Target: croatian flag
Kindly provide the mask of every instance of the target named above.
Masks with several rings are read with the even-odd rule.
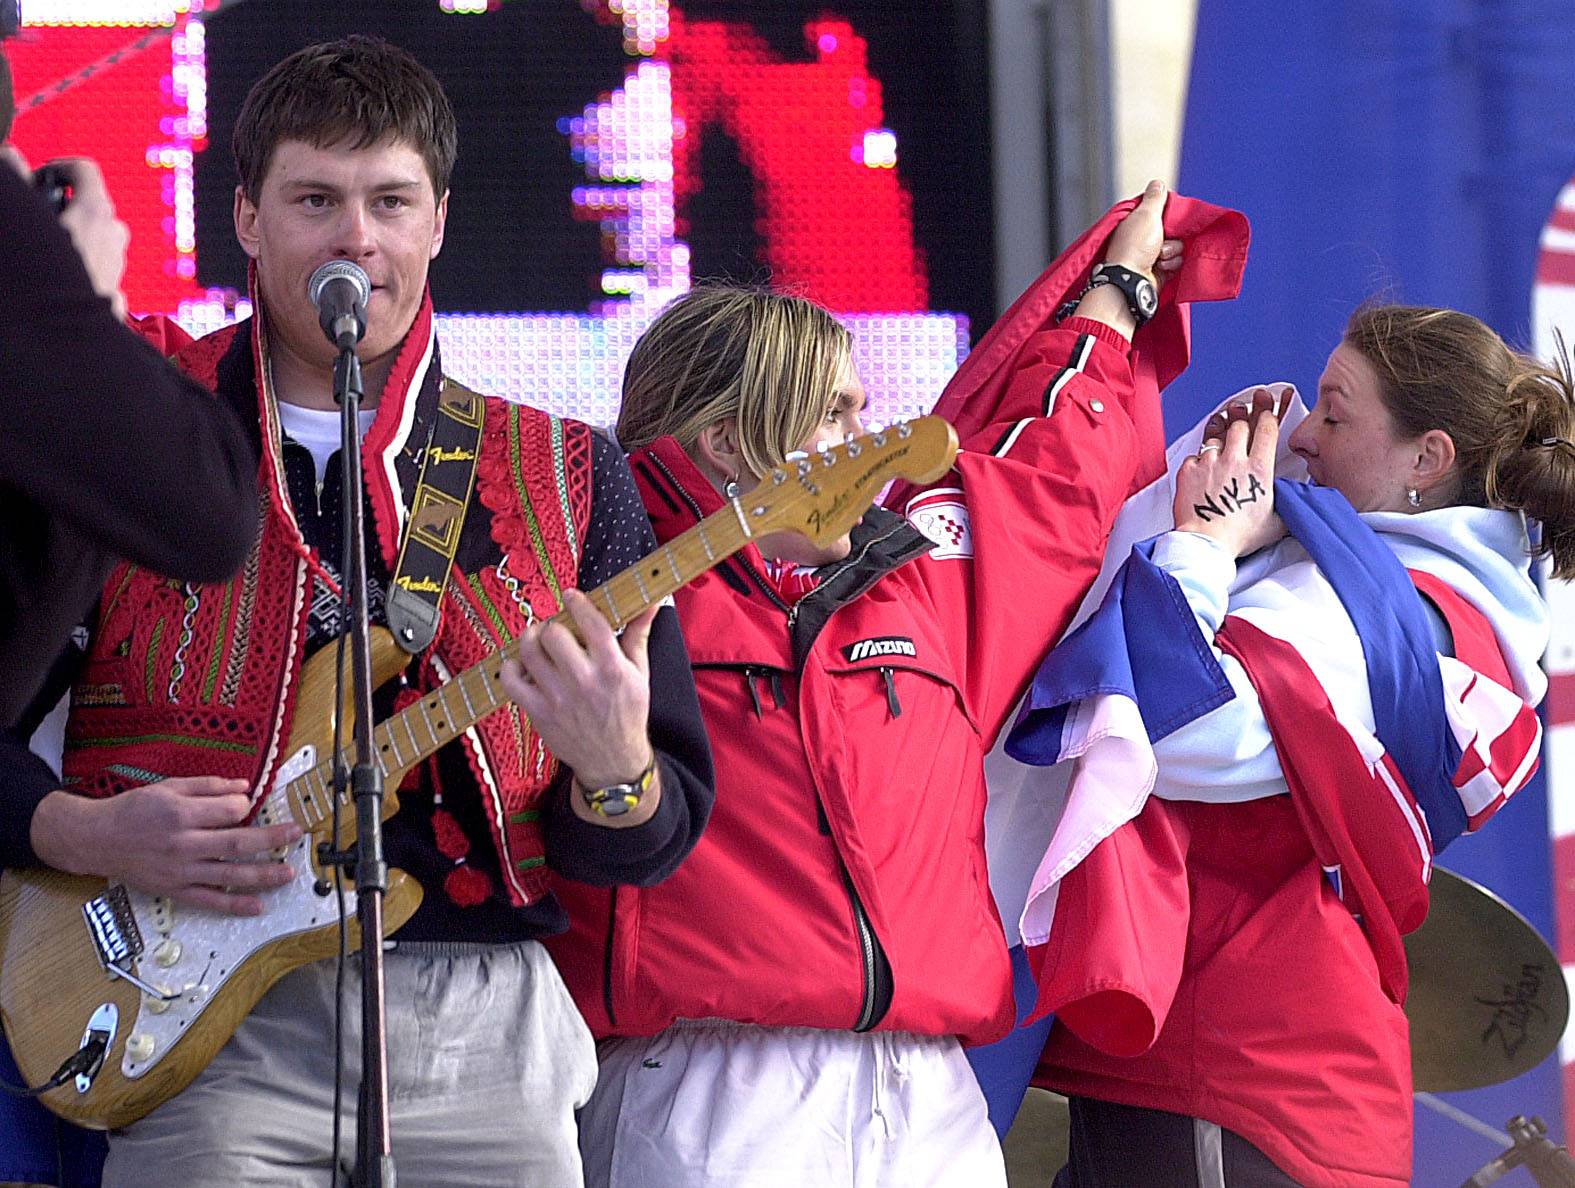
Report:
[[[1424,919],[1433,856],[1460,833],[1478,826],[1535,772],[1541,731],[1533,707],[1516,694],[1486,618],[1431,574],[1413,574],[1337,492],[1282,480],[1276,481],[1276,509],[1338,603],[1300,610],[1244,608],[1228,617],[1214,642],[1243,665],[1259,696],[1292,798],[1315,852],[1345,903],[1362,918],[1387,992],[1398,1002],[1405,996],[1405,966],[1400,937]],[[1235,696],[1175,579],[1151,561],[1152,543],[1139,546],[1117,573],[1097,612],[1054,649],[1037,675],[1005,748],[1023,764],[1051,765],[1077,758],[1061,820],[1028,890],[1021,918],[1022,939],[1032,948],[1049,940],[1059,881],[1099,843],[1139,812],[1158,772],[1152,745]],[[1351,717],[1351,691],[1329,688],[1320,677],[1305,627],[1309,616],[1344,611],[1360,640],[1373,727]],[[1419,585],[1452,629],[1456,657],[1439,656]]]

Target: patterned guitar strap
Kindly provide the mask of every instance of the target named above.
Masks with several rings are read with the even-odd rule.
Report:
[[[388,626],[401,648],[413,655],[422,652],[435,639],[440,619],[440,601],[455,560],[475,480],[483,420],[483,397],[446,376],[441,383],[437,415],[425,452],[393,579],[385,602]]]

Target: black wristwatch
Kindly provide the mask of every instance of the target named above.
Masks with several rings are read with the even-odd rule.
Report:
[[[1118,264],[1106,262],[1094,267],[1085,294],[1102,285],[1112,285],[1122,293],[1138,327],[1143,326],[1158,309],[1158,297],[1157,290],[1152,280],[1143,274]]]

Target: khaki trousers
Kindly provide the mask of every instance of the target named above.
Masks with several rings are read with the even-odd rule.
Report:
[[[528,942],[509,946],[412,944],[389,950],[385,966],[391,1135],[399,1188],[432,1186],[582,1188],[574,1114],[595,1087],[596,1061],[591,1036],[543,947]],[[258,1186],[331,1188],[334,962],[321,962],[293,971],[272,988],[206,1070],[187,1089],[140,1121],[111,1135],[105,1188],[236,1188]],[[337,1163],[346,1176],[354,1160],[356,1097],[360,1065],[360,986],[358,961],[347,966],[345,1005],[345,1121]]]

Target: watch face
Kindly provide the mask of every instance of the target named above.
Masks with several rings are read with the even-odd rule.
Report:
[[[1145,279],[1139,278],[1135,286],[1134,295],[1139,313],[1145,318],[1151,317],[1157,309],[1158,301],[1156,289],[1152,283]]]

